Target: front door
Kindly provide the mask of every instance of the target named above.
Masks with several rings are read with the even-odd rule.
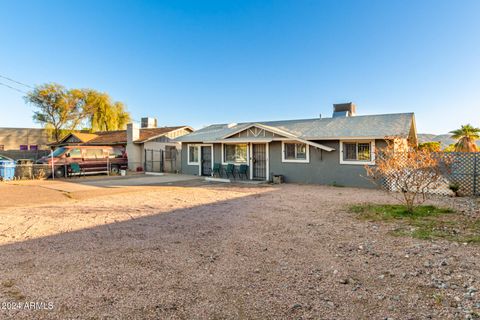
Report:
[[[267,160],[266,151],[266,144],[252,144],[252,163],[253,179],[262,180],[266,180],[266,164]]]
[[[212,147],[210,146],[201,146],[201,175],[204,176],[211,176],[212,168],[212,160],[211,155]]]

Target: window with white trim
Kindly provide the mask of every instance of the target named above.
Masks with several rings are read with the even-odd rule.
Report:
[[[223,154],[224,158],[223,161],[226,163],[246,163],[247,161],[247,144],[224,144],[223,146],[224,150]]]
[[[372,162],[372,142],[342,142],[343,157],[343,161],[348,162],[352,161],[353,162],[357,161],[360,162]]]
[[[282,150],[283,148],[282,161],[285,162],[308,162],[309,160],[309,149],[308,145],[304,143],[292,142],[282,142]]]
[[[197,145],[189,145],[188,148],[188,163],[189,165],[194,164],[198,164],[199,162],[199,158],[198,160],[199,154],[199,146]]]

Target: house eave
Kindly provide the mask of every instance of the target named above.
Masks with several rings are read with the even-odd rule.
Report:
[[[393,137],[379,136],[341,136],[343,137],[337,136],[339,137],[302,137],[303,139],[308,140],[326,140],[330,141],[337,140],[384,140],[393,139]],[[400,136],[395,136],[395,138],[407,138],[407,137],[403,135],[398,135]]]
[[[155,136],[150,137],[147,139],[133,141],[133,143],[137,144],[141,144],[158,138],[165,136],[170,133],[175,132],[181,130],[187,129],[192,132],[195,130],[191,127],[189,126],[185,126],[183,127],[177,128],[177,129],[166,132]],[[172,140],[174,140],[173,138]]]

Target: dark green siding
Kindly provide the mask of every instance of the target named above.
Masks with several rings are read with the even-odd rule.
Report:
[[[309,146],[310,158],[309,163],[298,163],[282,162],[282,149],[280,140],[269,143],[269,162],[270,180],[274,174],[280,174],[284,176],[285,182],[313,184],[334,185],[344,186],[373,188],[376,186],[366,178],[366,172],[363,165],[340,164],[340,154],[339,141],[315,141],[315,142],[334,148],[336,151],[328,152]],[[182,173],[187,174],[198,175],[198,165],[188,165],[188,143],[182,143]],[[221,163],[221,143],[214,144],[214,163]],[[375,145],[377,149],[385,146],[387,144],[382,140],[376,140]]]
[[[188,165],[188,144],[186,143],[182,143],[181,158],[181,173],[183,174],[198,175],[199,170],[198,165]]]
[[[315,142],[334,148],[336,151],[328,152],[310,146],[310,163],[290,163],[282,162],[281,147],[281,141],[270,142],[270,152],[269,156],[270,162],[270,170],[271,176],[274,174],[280,174],[284,176],[286,182],[303,183],[312,184],[337,185],[357,187],[368,187],[372,188],[376,186],[365,178],[366,172],[363,165],[340,164],[339,147],[339,141],[315,141]],[[381,140],[376,140],[376,148],[386,146],[385,142]]]

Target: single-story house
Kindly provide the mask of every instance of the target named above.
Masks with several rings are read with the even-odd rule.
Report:
[[[107,146],[119,147],[125,149],[128,157],[129,165],[130,170],[160,171],[173,172],[179,171],[180,165],[180,152],[181,144],[173,139],[192,132],[193,128],[186,126],[162,127],[156,128],[156,119],[148,118],[142,118],[142,128],[134,123],[127,124],[127,130],[105,131],[92,133],[78,132],[72,132],[67,135],[57,143],[50,145],[56,147],[70,145]],[[164,159],[159,159],[162,154]]]
[[[137,170],[140,168],[147,172],[176,172],[180,171],[181,164],[180,153],[181,144],[174,139],[193,132],[193,128],[186,126],[165,127],[157,128],[140,128],[134,123],[127,124],[127,145],[126,149],[128,157],[129,167],[130,170]]]
[[[203,176],[211,176],[215,164],[225,166],[229,164],[248,166],[247,177],[253,180],[272,180],[273,175],[283,175],[285,182],[327,184],[332,184],[348,186],[369,187],[374,186],[365,177],[366,173],[364,165],[375,165],[375,149],[387,146],[387,140],[395,140],[395,145],[399,147],[417,143],[417,137],[414,113],[404,113],[356,116],[356,106],[352,103],[335,104],[332,118],[321,118],[294,120],[220,124],[211,125],[176,139],[182,143],[182,159],[181,163],[182,173]]]

